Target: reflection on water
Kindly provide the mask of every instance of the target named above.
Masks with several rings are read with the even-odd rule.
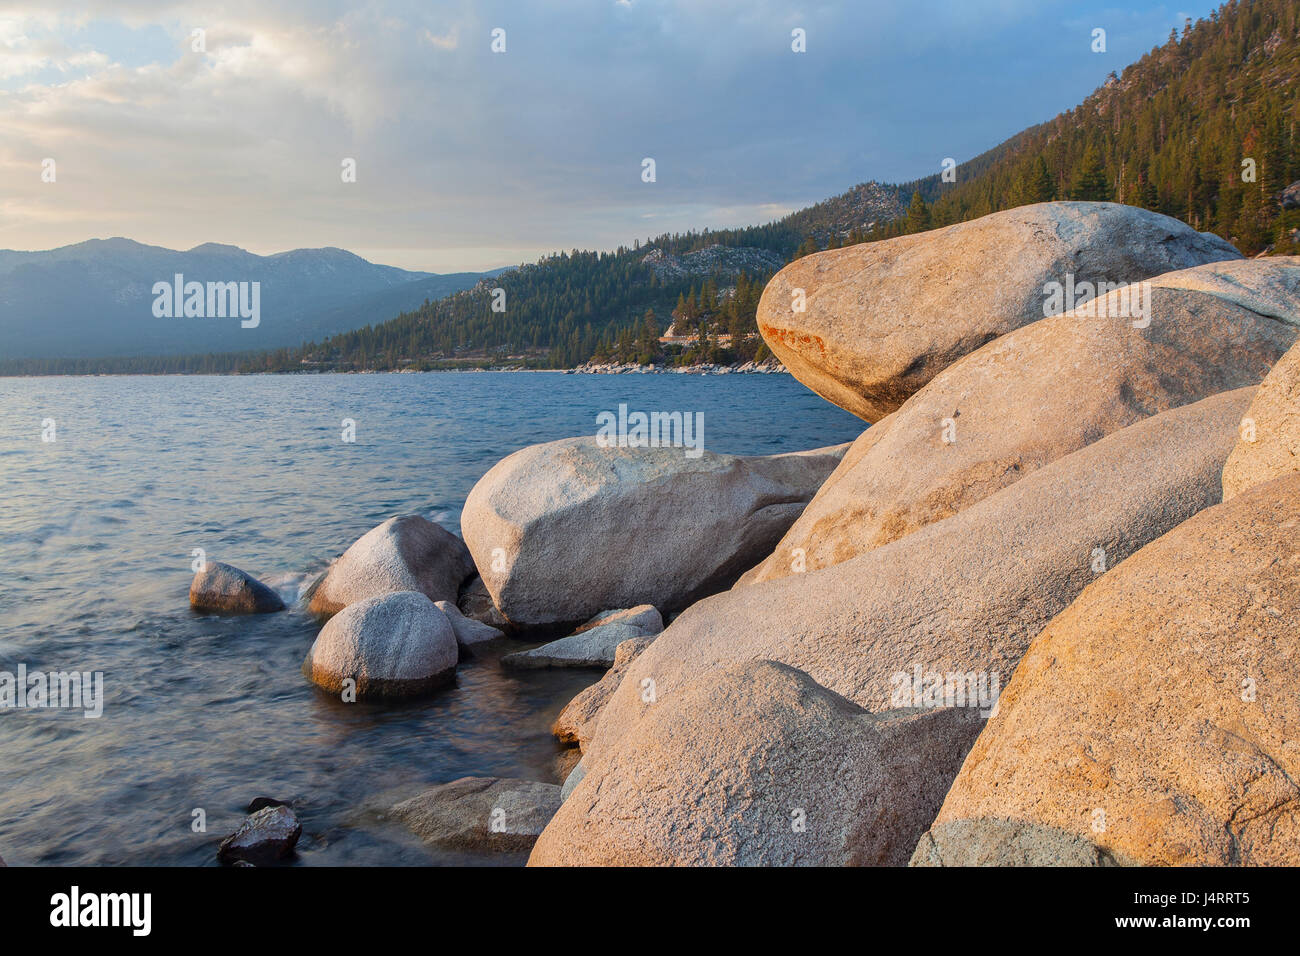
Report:
[[[633,408],[704,411],[709,450],[761,455],[851,440],[863,425],[784,376],[569,376],[554,374],[443,374],[414,375],[0,379],[0,669],[104,671],[106,704],[101,720],[55,710],[0,710],[0,854],[11,864],[215,864],[216,843],[240,822],[247,802],[260,794],[292,801],[304,825],[298,864],[519,863],[519,858],[475,859],[432,852],[376,812],[428,786],[471,774],[555,780],[556,745],[548,730],[559,709],[597,672],[502,671],[496,660],[512,647],[490,649],[461,667],[455,688],[404,706],[344,705],[309,686],[299,669],[317,629],[297,603],[303,589],[352,540],[394,513],[419,512],[457,531],[461,504],[475,481],[500,457],[527,444],[594,432],[596,414],[627,401]],[[277,615],[233,619],[193,614],[186,601],[194,548],[253,573],[277,589],[293,609]],[[41,442],[42,420],[54,418],[56,442]],[[192,832],[193,810],[206,811],[207,833]],[[342,441],[342,419],[356,421],[356,442]]]

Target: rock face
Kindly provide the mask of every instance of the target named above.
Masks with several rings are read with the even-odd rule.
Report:
[[[873,423],[897,408],[947,366],[995,338],[1044,317],[1045,284],[1056,282],[1126,283],[1213,261],[1242,258],[1237,250],[1219,238],[1196,232],[1177,220],[1137,208],[1110,203],[1064,202],[1030,205],[932,231],[805,256],[781,270],[766,287],[758,309],[758,329],[776,357],[805,385],[830,401]],[[797,312],[795,289],[804,289],[805,309]]]
[[[302,829],[292,809],[281,805],[262,809],[248,816],[235,833],[223,840],[218,848],[218,859],[224,866],[243,862],[258,866],[273,864],[291,854],[301,835]]]
[[[648,603],[666,612],[682,608],[700,597],[730,586],[741,573],[767,555],[833,469],[848,446],[767,457],[741,457],[709,453],[690,459],[681,448],[603,447],[595,437],[563,440],[525,448],[500,461],[473,487],[461,517],[465,538],[496,606],[514,626],[560,625],[583,621],[599,611]]]
[[[560,804],[560,786],[524,780],[476,777],[466,777],[427,791],[392,808],[392,815],[405,824],[427,843],[444,848],[473,851],[524,852],[529,850]]]
[[[1223,476],[1223,492],[1225,500],[1234,497],[1249,487],[1282,475],[1300,471],[1300,346],[1296,346],[1281,359],[1261,385],[1251,406],[1242,422],[1241,438],[1225,465]]]
[[[914,673],[974,674],[1004,682],[1033,637],[1098,574],[1220,498],[1220,473],[1253,390],[1244,388],[1149,418],[1061,459],[957,515],[834,567],[741,588],[711,597],[686,610],[632,663],[601,715],[583,758],[586,778],[552,822],[535,858],[541,863],[560,859],[541,849],[563,847],[563,860],[601,860],[605,852],[591,836],[646,813],[679,814],[682,830],[712,826],[721,834],[731,826],[707,804],[677,803],[678,794],[657,789],[634,800],[629,790],[596,802],[576,800],[580,793],[611,793],[636,772],[636,761],[666,728],[655,714],[696,679],[708,682],[721,666],[770,659],[802,670],[822,686],[874,714],[897,708],[897,677]],[[913,807],[942,801],[958,766],[922,762]],[[759,747],[765,726],[725,727],[725,732]],[[909,738],[902,732],[892,741],[891,759],[904,760]],[[651,808],[659,793],[677,809]],[[906,864],[911,848],[887,862]]]
[[[663,630],[663,622],[658,610],[650,605],[642,605],[637,608],[607,611],[597,615],[569,636],[526,651],[513,653],[502,658],[501,665],[512,668],[589,667],[609,668],[616,664],[616,649],[623,644],[657,635]]]
[[[1122,863],[1158,866],[1300,865],[1300,708],[1296,621],[1300,614],[1300,475],[1291,475],[1245,489],[1230,501],[1197,515],[1137,553],[1089,588],[1035,639],[956,780],[928,837],[917,848],[915,864]]]
[[[199,611],[229,614],[251,614],[277,612],[284,609],[285,605],[277,593],[245,572],[228,564],[208,561],[203,571],[196,572],[190,588],[189,597],[191,606]]]
[[[321,616],[334,614],[351,604],[369,598],[401,591],[419,591],[434,601],[446,600],[456,603],[461,583],[473,573],[474,567],[468,551],[459,537],[418,515],[408,515],[391,518],[361,537],[336,560],[312,589],[308,611]]]
[[[1146,417],[1224,391],[1257,383],[1300,334],[1300,267],[1291,260],[1225,261],[1151,279],[1149,326],[1135,327],[1131,318],[1117,316],[1131,290],[1114,292],[1092,305],[1090,317],[1086,308],[1032,323],[991,342],[943,371],[898,411],[864,433],[766,561],[739,579],[742,585],[792,574],[800,557],[808,572],[836,564],[956,513],[1067,454]]]
[[[617,645],[611,669],[596,683],[583,690],[570,701],[557,718],[551,730],[561,742],[575,744],[584,749],[593,735],[597,718],[618,686],[631,663],[654,641],[653,635],[623,641]]]
[[[409,697],[425,693],[453,682],[459,647],[450,621],[424,594],[408,591],[374,597],[350,605],[326,622],[304,661],[304,673],[316,684],[334,694],[342,693],[347,679],[355,680],[356,699]]]
[[[934,763],[956,770],[983,723],[974,712],[957,708],[899,710],[875,716],[817,684],[804,672],[770,661],[752,661],[726,666],[692,681],[651,709],[634,740],[607,765],[598,787],[590,774],[580,778],[561,810],[570,826],[547,829],[529,862],[546,865],[868,865],[905,860],[943,798],[922,783]],[[634,826],[618,816],[620,809],[636,807]]]
[[[1279,198],[1279,203],[1282,209],[1293,209],[1300,208],[1300,180],[1285,188]]]
[[[470,648],[478,644],[504,637],[504,632],[489,625],[464,616],[456,605],[448,601],[439,601],[434,604],[447,618],[453,630],[458,644],[463,648]]]

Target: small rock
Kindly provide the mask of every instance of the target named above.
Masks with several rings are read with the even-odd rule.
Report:
[[[357,698],[391,698],[415,696],[443,687],[454,680],[459,648],[449,619],[424,595],[413,590],[374,597],[352,604],[327,621],[304,661],[304,673],[315,683],[333,694],[343,692],[345,680],[354,679]]]
[[[606,624],[624,624],[640,628],[648,635],[658,634],[663,630],[664,624],[661,614],[653,605],[643,604],[633,608],[602,611],[572,632],[578,634]]]
[[[197,572],[193,579],[189,594],[190,605],[200,611],[230,614],[246,614],[269,613],[283,610],[286,606],[277,593],[247,573],[233,566],[218,562],[207,562],[204,570]]]
[[[503,667],[521,669],[560,667],[590,667],[607,669],[613,665],[617,646],[625,641],[646,636],[640,628],[618,623],[604,625],[560,639],[530,650],[510,654],[500,659]]]
[[[286,806],[265,807],[250,815],[233,834],[221,842],[218,852],[219,861],[229,866],[241,861],[256,865],[265,865],[275,863],[291,854],[303,831],[292,809]]]
[[[526,780],[483,777],[466,777],[431,789],[392,808],[392,814],[427,843],[446,848],[477,851],[522,852],[529,850],[560,805],[560,786]]]
[[[451,601],[437,601],[434,605],[445,614],[454,632],[458,644],[463,648],[504,637],[504,631],[466,616]]]

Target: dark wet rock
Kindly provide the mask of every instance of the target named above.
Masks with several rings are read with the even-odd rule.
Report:
[[[285,606],[279,595],[273,590],[242,570],[221,562],[207,562],[205,568],[194,575],[189,594],[190,604],[195,610],[227,614],[250,614],[269,613],[283,610]]]
[[[262,809],[248,816],[235,833],[221,842],[218,852],[218,860],[225,865],[233,865],[239,860],[255,865],[268,865],[282,860],[292,853],[303,831],[292,809],[286,806],[274,806]]]

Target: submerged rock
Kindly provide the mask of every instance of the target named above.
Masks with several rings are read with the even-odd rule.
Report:
[[[281,805],[262,809],[248,816],[235,833],[223,840],[219,846],[218,855],[219,861],[226,865],[233,865],[240,861],[257,866],[269,865],[281,860],[291,854],[301,835],[302,829],[292,809]]]
[[[219,562],[207,562],[205,568],[195,574],[189,592],[189,600],[192,607],[199,611],[230,614],[255,614],[276,612],[285,609],[285,603],[276,592],[239,568]]]
[[[847,446],[790,454],[750,458],[704,452],[697,458],[687,457],[683,448],[603,447],[595,437],[563,440],[524,448],[499,462],[473,487],[461,518],[466,540],[497,609],[516,627],[559,625],[580,622],[603,610],[649,603],[666,612],[727,587],[770,551],[836,465]]]
[[[304,672],[315,684],[336,695],[346,690],[348,680],[355,681],[356,699],[412,697],[446,686],[454,680],[459,648],[452,626],[445,615],[422,593],[408,591],[374,597],[351,604],[325,624],[304,661]]]
[[[804,384],[829,401],[873,423],[896,409],[941,371],[998,336],[1043,318],[1047,283],[1127,283],[1213,261],[1242,258],[1239,252],[1221,239],[1154,212],[1113,203],[1057,202],[1025,206],[931,231],[809,255],[786,266],[767,284],[759,305],[757,326],[774,355]]]
[[[462,539],[418,514],[391,518],[361,537],[338,558],[312,587],[309,599],[309,612],[322,616],[333,615],[350,604],[370,598],[403,591],[418,591],[433,601],[456,601],[461,584],[474,572],[473,562]]]
[[[522,852],[529,850],[560,804],[560,785],[523,780],[483,777],[466,777],[431,789],[393,807],[391,813],[427,843],[443,848],[473,851]]]
[[[1143,548],[1087,589],[1034,640],[948,794],[933,827],[917,848],[914,865],[1084,864],[1124,863],[1149,866],[1300,865],[1300,659],[1296,653],[1296,620],[1300,618],[1300,473],[1248,487],[1229,501],[1199,514]]]

